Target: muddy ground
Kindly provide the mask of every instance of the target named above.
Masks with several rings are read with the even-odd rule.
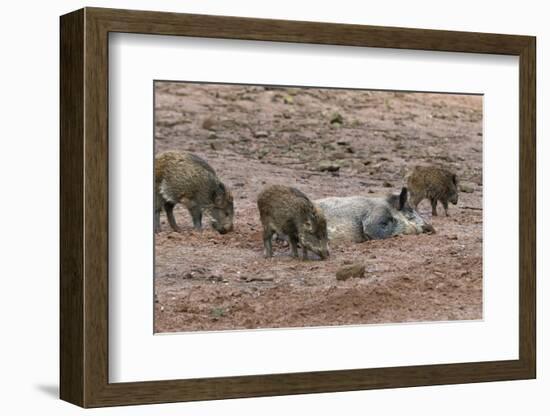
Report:
[[[174,214],[183,230],[181,234],[172,232],[162,214],[162,231],[156,235],[155,302],[155,332],[318,326],[423,321],[469,320],[482,318],[482,97],[461,95],[191,84],[162,82],[155,85],[155,144],[157,153],[172,149],[194,152],[207,160],[232,190],[235,200],[235,232],[221,236],[207,225],[202,233],[193,231],[190,216],[180,204]],[[444,217],[442,206],[438,206],[440,215],[432,218],[429,201],[422,202],[419,208],[421,214],[432,222],[437,232],[433,235],[402,236],[357,244],[331,244],[331,258],[325,261],[292,259],[284,242],[274,244],[274,259],[263,258],[262,232],[255,197],[268,184],[294,185],[313,199],[331,196],[382,194],[399,191],[408,169],[417,164],[439,164],[457,172],[461,190],[457,207],[451,204],[449,217]],[[360,263],[366,266],[365,277],[340,281],[335,278],[336,271],[346,263]]]

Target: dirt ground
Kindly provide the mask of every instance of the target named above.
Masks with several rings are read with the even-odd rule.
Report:
[[[155,151],[177,150],[194,152],[208,161],[225,184],[231,188],[235,199],[235,231],[222,236],[209,227],[207,217],[202,232],[193,231],[190,216],[183,206],[178,205],[174,213],[183,231],[180,235],[171,231],[163,214],[161,231],[155,239],[155,332],[322,326],[358,324],[482,319],[482,97],[462,95],[194,84],[157,82],[155,86]],[[450,205],[450,217],[444,217],[442,206],[438,206],[440,215],[432,218],[429,201],[422,202],[418,210],[436,228],[436,234],[405,236],[356,244],[330,244],[330,259],[304,261],[291,258],[289,248],[282,242],[274,244],[274,259],[263,258],[262,230],[256,204],[257,193],[267,184],[284,184],[297,187],[313,199],[331,196],[382,194],[400,191],[407,170],[417,164],[440,164],[456,172],[460,180],[458,206]],[[346,263],[360,263],[366,267],[365,277],[339,281],[334,274]]]

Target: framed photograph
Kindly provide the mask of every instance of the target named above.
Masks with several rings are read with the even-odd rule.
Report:
[[[60,398],[83,407],[93,407],[526,379],[536,378],[535,285],[536,244],[535,37],[91,8],[61,16],[61,145]]]

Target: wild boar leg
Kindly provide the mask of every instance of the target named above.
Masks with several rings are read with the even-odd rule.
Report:
[[[304,245],[302,248],[302,252],[303,260],[307,260],[308,258],[308,251],[306,247]]]
[[[449,216],[448,211],[448,202],[449,201],[445,200],[440,201],[442,202],[445,212],[445,215],[448,216]]]
[[[264,244],[265,252],[265,258],[269,258],[273,256],[272,247],[272,238],[274,231],[269,228],[264,228],[263,240]]]
[[[297,248],[298,240],[295,238],[297,237],[289,236],[289,240],[292,252],[292,257],[298,257],[298,252]]]
[[[160,192],[156,192],[155,195],[155,202],[154,223],[154,232],[156,233],[160,231],[160,216],[163,206],[164,201],[162,197],[159,193]]]
[[[432,212],[432,216],[437,216],[437,199],[431,199]]]
[[[189,207],[189,211],[192,217],[193,225],[194,229],[197,230],[201,230],[202,228],[202,212],[200,208],[196,206]]]
[[[160,231],[160,209],[155,209],[154,218],[154,232],[156,233]]]
[[[180,229],[177,224],[174,216],[173,209],[175,205],[173,202],[167,201],[164,204],[164,208],[166,213],[169,224],[174,231],[176,232],[180,232]]]
[[[422,198],[417,195],[415,195],[411,193],[411,197],[410,199],[412,207],[416,210],[418,210],[418,206]]]

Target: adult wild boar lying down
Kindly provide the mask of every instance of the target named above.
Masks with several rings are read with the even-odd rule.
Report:
[[[330,197],[314,201],[323,212],[327,221],[328,240],[361,242],[373,239],[382,239],[402,234],[418,234],[427,232],[434,233],[434,228],[421,217],[409,204],[407,200],[408,192],[404,186],[399,194],[392,194],[381,197],[354,196],[346,197]]]

